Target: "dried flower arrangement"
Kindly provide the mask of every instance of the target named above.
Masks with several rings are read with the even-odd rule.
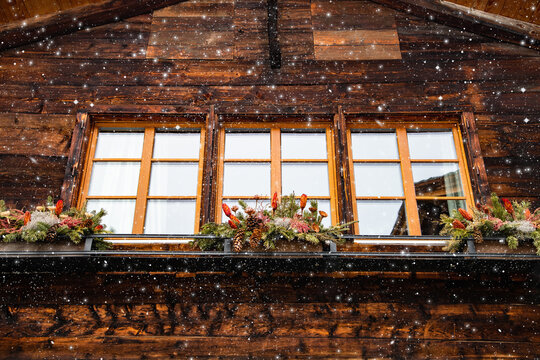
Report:
[[[85,205],[80,209],[73,208],[63,211],[63,202],[61,199],[54,205],[50,196],[45,206],[37,206],[33,212],[28,211],[24,212],[18,209],[8,209],[3,200],[0,200],[0,238],[4,242],[51,243],[56,241],[67,240],[78,245],[85,236],[94,234],[109,233],[101,223],[102,217],[107,213],[102,209],[97,212],[87,212]],[[106,249],[110,246],[100,239],[95,239],[94,244],[99,249]]]
[[[529,209],[531,203],[525,202],[511,202],[503,197],[502,202],[496,194],[492,194],[491,198],[492,206],[477,205],[477,209],[474,209],[472,214],[461,208],[452,212],[451,216],[441,215],[441,222],[445,225],[439,234],[449,236],[453,237],[448,243],[446,249],[453,252],[459,250],[463,245],[463,241],[467,238],[474,238],[475,242],[482,242],[484,237],[492,236],[495,237],[505,237],[509,249],[516,249],[520,242],[526,241],[530,238],[537,250],[537,254],[540,255],[540,207],[531,213]]]
[[[322,220],[329,215],[325,211],[319,210],[317,201],[311,201],[309,209],[305,209],[307,204],[307,195],[303,194],[297,202],[294,194],[283,197],[279,203],[277,192],[272,197],[270,208],[262,201],[257,198],[255,208],[249,207],[244,201],[238,201],[243,210],[242,213],[236,205],[231,208],[225,203],[221,206],[228,219],[227,223],[206,223],[201,230],[201,234],[213,235],[222,238],[232,238],[234,251],[239,252],[246,248],[256,249],[262,245],[265,250],[276,249],[277,240],[296,241],[311,244],[327,243],[331,241],[342,243],[341,235],[348,230],[350,223],[327,227],[322,224]],[[197,239],[193,241],[193,246],[197,246],[203,250],[223,250],[223,242],[218,239]]]

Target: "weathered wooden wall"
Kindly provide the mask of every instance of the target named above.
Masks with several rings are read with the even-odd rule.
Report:
[[[116,111],[143,112],[208,112],[210,104],[215,104],[217,113],[335,113],[338,105],[343,105],[345,112],[437,112],[472,110],[476,115],[482,149],[492,190],[510,198],[529,198],[539,205],[540,146],[538,141],[540,121],[540,53],[503,43],[419,19],[366,2],[344,1],[339,3],[354,10],[361,4],[372,11],[356,17],[364,29],[387,31],[388,16],[395,19],[402,59],[361,61],[315,60],[312,23],[321,21],[320,14],[328,13],[328,29],[339,31],[355,21],[355,17],[336,10],[337,6],[319,1],[291,0],[280,1],[279,33],[283,56],[283,67],[277,71],[269,68],[265,1],[237,0],[233,2],[203,2],[196,6],[186,3],[182,15],[161,25],[166,32],[173,23],[181,29],[210,29],[229,40],[233,29],[234,39],[223,43],[235,55],[229,60],[200,60],[200,45],[193,41],[183,48],[190,59],[147,59],[151,30],[159,26],[159,22],[152,23],[151,14],[3,52],[0,58],[0,197],[19,205],[33,204],[50,194],[59,196],[75,113],[79,109],[95,111],[113,106]],[[226,11],[233,12],[232,20],[224,17]],[[171,15],[161,9],[160,16]],[[376,32],[368,42],[378,38]],[[167,56],[163,48],[160,56]]]
[[[0,278],[0,352],[3,358],[102,358],[140,359],[163,358],[251,358],[256,359],[285,358],[337,359],[382,358],[403,359],[496,358],[535,359],[540,353],[540,292],[534,284],[518,277],[472,278],[452,275],[431,277],[425,274],[319,274],[179,274],[22,275]]]
[[[279,34],[283,60],[281,69],[273,70],[269,67],[265,1],[239,0],[186,6],[191,12],[162,24],[149,14],[0,53],[0,197],[15,205],[28,206],[60,193],[77,110],[146,113],[208,112],[213,104],[217,113],[336,113],[338,104],[348,113],[474,112],[491,190],[511,199],[530,199],[540,206],[540,53],[506,44],[365,3],[373,11],[359,16],[328,16],[328,29],[360,19],[362,29],[397,29],[401,57],[382,60],[316,60],[312,15],[334,11],[322,1],[280,0]],[[470,279],[423,278],[406,274],[393,278],[380,274],[267,276],[180,274],[131,275],[121,274],[76,275],[12,275],[1,276],[0,353],[13,358],[92,358],[101,356],[122,358],[183,357],[188,356],[234,358],[236,352],[262,357],[356,358],[360,357],[413,358],[460,358],[497,357],[534,358],[540,354],[540,314],[538,286],[521,280],[480,279],[472,274]],[[193,41],[181,51],[167,53],[166,43],[147,53],[152,31],[166,30],[173,23],[183,29],[208,29],[218,33],[200,37],[232,49],[226,58],[204,60],[200,44]],[[212,13],[212,9],[226,8],[233,12],[232,23],[220,13]],[[343,33],[345,46],[360,46]],[[380,25],[380,13],[395,22]],[[344,1],[340,4],[354,8],[361,2]],[[347,25],[334,31],[349,32]],[[377,33],[368,40],[376,45]],[[156,54],[170,59],[153,59]]]

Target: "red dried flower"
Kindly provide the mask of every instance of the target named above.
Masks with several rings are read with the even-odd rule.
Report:
[[[56,202],[55,213],[57,216],[61,214],[63,209],[63,202],[62,200],[58,200],[57,204]]]
[[[97,225],[95,228],[96,231],[103,230],[103,226],[101,225]]]
[[[452,224],[453,228],[458,229],[466,229],[466,226],[460,221],[456,219],[452,222]]]
[[[233,222],[234,221],[228,220],[228,223],[231,228],[236,229],[237,229],[237,225]]]
[[[525,219],[529,220],[531,217],[531,213],[529,209],[528,208],[524,210],[524,213]]]
[[[27,225],[31,220],[31,213],[28,211],[26,211],[24,215],[24,225]]]
[[[307,196],[306,194],[302,194],[300,198],[300,205],[302,212],[306,206],[307,202]]]
[[[278,196],[277,192],[275,192],[272,198],[271,205],[271,206],[274,211],[277,209],[278,205]]]
[[[514,210],[512,204],[508,199],[504,198],[501,199],[505,208],[507,212],[513,215],[514,214]]]
[[[235,215],[231,214],[230,218],[236,225],[240,225],[240,221]]]
[[[321,210],[319,212],[320,216],[324,218],[328,216],[329,215],[325,212]]]
[[[464,209],[460,208],[458,210],[459,212],[466,220],[471,221],[473,220],[473,216],[468,212]]]
[[[230,218],[232,214],[230,209],[228,205],[224,203],[222,204],[222,208],[226,216]]]

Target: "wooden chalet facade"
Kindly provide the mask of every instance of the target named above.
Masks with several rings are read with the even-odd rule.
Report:
[[[288,176],[321,176],[307,164],[322,166],[327,189],[323,191],[302,180],[329,211],[332,223],[359,220],[355,233],[374,234],[373,242],[350,241],[331,255],[186,256],[187,245],[118,244],[108,255],[2,255],[0,270],[0,358],[75,358],[282,358],[343,359],[372,358],[540,358],[540,262],[535,258],[451,256],[442,252],[433,220],[452,206],[472,207],[493,192],[512,200],[527,200],[540,207],[540,32],[537,24],[491,16],[444,2],[423,0],[218,0],[137,2],[107,0],[29,20],[24,26],[0,25],[0,197],[12,206],[32,208],[50,195],[69,204],[121,202],[129,215],[115,222],[125,232],[142,235],[149,223],[151,202],[177,201],[192,232],[208,221],[221,220],[220,202],[247,198],[222,184],[264,178],[270,190],[286,193]],[[173,195],[152,191],[151,168],[158,162],[174,162],[185,166],[177,171],[194,190]],[[91,183],[95,165],[114,162],[135,165],[140,176],[124,184],[124,169],[105,179],[126,193],[93,192]],[[200,150],[186,155],[156,155],[157,141],[164,127],[191,134]],[[388,235],[409,236],[409,242],[384,245],[366,221],[383,201],[395,211]],[[120,151],[107,154],[98,149],[108,131],[121,133],[126,129],[139,134],[140,155],[131,156],[121,139],[110,140]],[[414,134],[446,133],[437,140],[454,154],[413,155]],[[308,150],[287,158],[284,144],[297,134],[319,135]],[[363,156],[359,138],[375,128],[382,135],[373,140],[385,154]],[[395,169],[399,178],[398,192],[361,191],[377,184],[363,182],[363,174],[381,172],[382,189],[392,189]],[[251,136],[237,155],[228,157],[224,142],[230,134]],[[415,166],[447,165],[446,175],[416,179]],[[154,214],[159,231],[182,221],[175,217],[162,222],[163,208]],[[392,136],[396,153],[390,154],[384,133]],[[267,141],[270,150],[259,158],[256,149]]]

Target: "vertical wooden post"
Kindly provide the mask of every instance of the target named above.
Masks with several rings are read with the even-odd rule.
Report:
[[[267,0],[267,27],[268,31],[269,55],[270,64],[272,69],[279,69],[281,66],[281,52],[279,44],[278,33],[278,7],[277,0]]]
[[[461,116],[461,121],[460,126],[463,138],[467,160],[474,196],[476,200],[485,203],[489,198],[490,189],[482,154],[474,116],[473,112],[463,112]]]
[[[201,226],[208,222],[214,221],[215,217],[215,207],[214,203],[216,188],[215,183],[217,156],[218,121],[215,111],[214,105],[211,105],[206,118],[205,131],[204,156],[204,163],[202,183],[200,217],[200,226]]]
[[[349,144],[348,143],[347,130],[345,118],[343,111],[342,106],[338,106],[338,111],[334,116],[334,143],[336,159],[336,177],[339,218],[345,222],[349,222],[354,220],[353,201],[351,197],[352,193],[350,187],[351,182],[349,181],[351,172],[349,161],[348,148]]]
[[[84,148],[86,148],[89,136],[88,137],[89,127],[89,115],[85,112],[78,112],[76,116],[77,121],[72,135],[70,149],[67,162],[64,179],[61,192],[61,199],[63,200],[65,208],[72,206],[77,195],[81,177],[81,169],[83,168]]]

